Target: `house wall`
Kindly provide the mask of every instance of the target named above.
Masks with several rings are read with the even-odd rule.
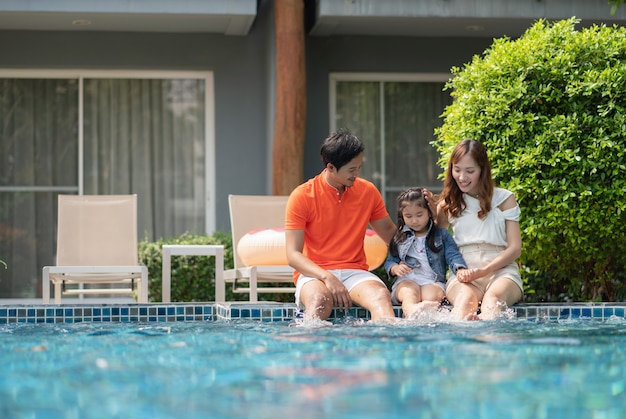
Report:
[[[108,69],[213,71],[215,79],[216,195],[216,230],[230,231],[227,194],[270,194],[273,123],[274,72],[273,15],[271,7],[262,6],[248,37],[201,34],[86,32],[0,31],[0,68],[63,69]],[[491,40],[476,38],[430,38],[354,36],[328,37],[308,36],[306,40],[307,111],[304,178],[311,178],[321,170],[319,146],[329,132],[329,72],[448,72],[452,66],[464,64],[491,44]]]
[[[305,152],[305,179],[315,176],[323,167],[318,153],[322,142],[329,134],[329,73],[334,72],[408,73],[448,73],[453,66],[461,66],[472,59],[474,55],[482,53],[492,43],[492,39],[480,38],[429,38],[395,37],[343,36],[332,36],[328,37],[307,37],[306,69],[307,73],[307,122]]]
[[[144,33],[116,32],[0,31],[0,68],[57,69],[108,69],[213,71],[215,88],[216,196],[216,230],[230,231],[227,194],[270,194],[271,152],[271,138],[268,134],[271,104],[271,52],[273,48],[271,41],[271,9],[265,5],[259,9],[259,14],[248,36],[232,36],[205,34]]]

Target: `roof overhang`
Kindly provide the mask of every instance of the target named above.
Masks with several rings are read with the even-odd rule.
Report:
[[[581,19],[581,26],[604,23],[626,25],[626,4],[622,6],[612,15],[609,0],[303,0],[306,6],[309,34],[315,36],[349,35],[435,37],[518,37],[538,19],[559,20],[575,16]],[[258,13],[258,0],[22,0],[1,0],[0,5],[0,30],[75,31],[171,32],[180,33],[194,32],[244,36],[248,34]]]
[[[626,5],[621,6],[613,16],[608,0],[430,0],[426,1],[412,0],[317,0],[316,14],[309,33],[314,36],[349,35],[405,36],[422,37],[485,37],[492,38],[506,36],[513,38],[520,37],[537,19],[557,20],[566,19],[575,16],[581,20],[581,26],[604,23],[608,25],[626,25]]]
[[[0,6],[0,30],[76,31],[114,31],[137,32],[171,32],[184,33],[193,32],[232,35],[247,35],[257,14],[257,0],[83,0],[65,0],[61,1],[39,0],[3,0]]]

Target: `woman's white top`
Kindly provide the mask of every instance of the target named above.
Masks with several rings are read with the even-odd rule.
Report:
[[[483,219],[479,219],[480,204],[479,200],[467,194],[463,194],[467,207],[458,218],[449,217],[449,222],[453,230],[453,237],[459,247],[466,245],[485,243],[502,246],[507,246],[505,222],[507,220],[519,222],[521,211],[519,205],[503,211],[498,208],[506,199],[510,197],[513,193],[505,189],[499,188],[495,188],[491,204],[491,209],[487,216]]]

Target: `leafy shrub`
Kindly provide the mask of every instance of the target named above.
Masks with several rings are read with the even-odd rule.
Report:
[[[626,238],[626,151],[626,30],[622,27],[595,26],[576,31],[577,20],[573,18],[550,24],[543,20],[536,23],[518,40],[496,39],[490,48],[461,68],[453,68],[454,78],[447,84],[455,101],[444,112],[444,123],[436,132],[435,147],[441,154],[440,166],[445,167],[452,148],[463,138],[474,138],[484,143],[489,152],[496,183],[514,192],[522,209],[520,224],[524,246],[521,260],[527,300],[544,301],[585,300],[615,300],[625,296]]]

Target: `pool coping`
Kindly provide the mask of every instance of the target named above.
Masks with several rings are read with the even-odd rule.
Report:
[[[169,303],[133,304],[135,303],[113,304],[66,303],[58,305],[48,304],[13,305],[9,304],[0,305],[0,324],[26,323],[35,324],[100,322],[121,322],[125,323],[144,322],[185,322],[235,320],[253,320],[267,322],[276,322],[291,321],[299,315],[294,303],[260,302],[256,303],[242,302],[177,302]],[[516,304],[511,309],[517,318],[534,321],[551,321],[573,319],[583,319],[606,320],[610,318],[626,319],[626,303],[544,303],[540,304]],[[351,317],[361,319],[370,319],[369,311],[359,307],[354,307],[348,310],[334,309],[329,320]],[[401,317],[401,308],[397,305],[394,309],[397,317]]]

